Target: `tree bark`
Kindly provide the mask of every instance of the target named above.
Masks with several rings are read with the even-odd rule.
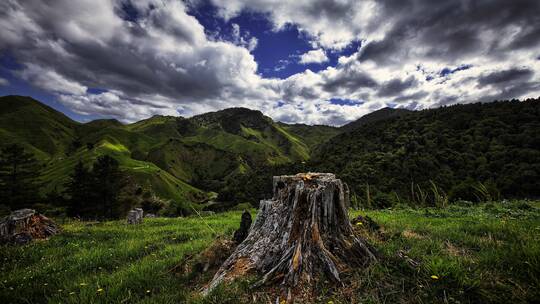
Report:
[[[0,220],[0,243],[4,243],[6,242],[11,243],[24,244],[29,242],[33,239],[43,239],[58,233],[60,229],[53,221],[40,214],[36,214],[35,210],[29,209],[21,209],[12,212],[11,215]]]
[[[288,176],[274,176],[273,181],[273,199],[261,201],[259,211],[247,237],[236,249],[220,268],[203,293],[206,294],[221,283],[230,281],[253,271],[263,276],[254,286],[277,283],[287,288],[289,292],[301,284],[304,288],[317,280],[325,278],[337,282],[341,282],[340,273],[353,267],[362,267],[376,260],[373,249],[362,239],[354,235],[348,216],[349,195],[347,186],[332,173],[307,173]]]

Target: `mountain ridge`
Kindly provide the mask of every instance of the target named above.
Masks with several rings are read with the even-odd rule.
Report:
[[[51,191],[61,191],[71,171],[80,159],[89,166],[100,155],[110,155],[119,161],[121,169],[133,178],[141,187],[149,189],[159,196],[169,200],[173,200],[184,208],[189,208],[190,203],[202,204],[211,197],[213,192],[224,188],[238,175],[258,166],[302,162],[309,159],[310,149],[298,136],[258,111],[245,108],[234,108],[198,115],[190,118],[167,116],[156,116],[129,124],[124,124],[114,119],[100,119],[84,123],[77,122],[33,98],[12,95],[0,97],[0,144],[19,143],[34,154],[43,165],[40,174],[43,195]]]

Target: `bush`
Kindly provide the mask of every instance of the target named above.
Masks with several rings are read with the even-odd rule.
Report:
[[[155,214],[159,212],[161,210],[167,205],[166,202],[165,202],[154,195],[153,195],[148,198],[143,199],[142,203],[141,201],[141,206],[144,211],[149,213],[153,213]]]
[[[388,208],[392,207],[396,204],[394,195],[393,195],[380,192],[376,194],[375,194],[372,199],[372,203],[374,208]]]
[[[452,188],[449,193],[449,199],[451,202],[460,201],[478,202],[477,190],[474,187],[476,183],[472,180],[468,179],[463,181]]]

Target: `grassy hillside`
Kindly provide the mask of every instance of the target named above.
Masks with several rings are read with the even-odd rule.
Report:
[[[332,288],[327,284],[319,289],[320,293],[311,300],[316,303],[528,303],[538,302],[540,298],[540,245],[537,240],[540,236],[540,203],[516,201],[487,204],[471,207],[454,206],[444,209],[431,208],[370,211],[354,211],[350,216],[367,215],[380,225],[380,229],[370,229],[361,225],[355,225],[356,232],[367,238],[382,255],[379,263],[352,272],[345,276],[345,288]],[[128,226],[122,221],[89,224],[82,222],[67,222],[63,232],[47,241],[37,242],[21,247],[0,247],[0,261],[11,261],[0,265],[0,302],[7,303],[249,303],[264,303],[275,302],[264,289],[248,290],[248,282],[239,282],[227,288],[219,288],[207,298],[201,298],[198,291],[211,277],[215,268],[204,274],[183,275],[178,266],[188,257],[195,255],[211,245],[216,236],[230,237],[239,224],[241,212],[229,212],[213,216],[166,219],[146,219],[141,226]]]
[[[314,169],[335,172],[348,183],[358,201],[364,205],[383,207],[406,202],[422,205],[445,204],[447,200],[453,201],[461,199],[472,201],[495,199],[499,197],[540,197],[540,100],[513,101],[460,105],[409,113],[405,115],[365,124],[349,132],[338,135],[319,147],[312,157]]]
[[[182,117],[156,116],[131,124],[125,125],[114,119],[103,119],[81,124],[29,97],[7,96],[0,98],[0,144],[20,143],[43,163],[39,178],[42,195],[55,190],[60,193],[76,163],[80,160],[89,165],[101,155],[109,154],[119,161],[122,169],[140,186],[153,192],[163,199],[173,200],[182,205],[204,201],[207,196],[200,190],[219,192],[239,176],[256,167],[297,163],[309,159],[310,148],[316,141],[308,138],[309,148],[300,136],[288,131],[285,125],[275,123],[260,112],[242,108],[236,108],[204,114],[187,119]]]
[[[0,145],[14,142],[20,143],[36,155],[43,165],[40,178],[43,194],[55,189],[60,190],[79,158],[89,164],[100,155],[110,154],[120,162],[122,169],[140,185],[148,188],[162,198],[184,203],[205,201],[205,192],[218,192],[220,200],[257,203],[260,198],[268,196],[266,185],[273,174],[310,170],[335,172],[349,184],[352,190],[353,203],[374,207],[385,207],[401,203],[420,205],[445,204],[459,199],[472,201],[505,197],[540,197],[540,123],[540,102],[536,100],[461,105],[415,112],[401,109],[383,109],[369,114],[341,128],[276,123],[258,111],[242,108],[233,108],[187,118],[166,116],[155,116],[126,126],[115,120],[98,120],[83,124],[75,122],[58,112],[28,97],[7,96],[0,98]]]
[[[191,204],[205,199],[205,193],[157,166],[153,163],[131,157],[134,151],[147,151],[159,144],[159,140],[145,134],[133,132],[116,120],[98,120],[83,124],[75,122],[58,112],[28,97],[7,96],[0,98],[0,136],[2,144],[19,143],[36,156],[41,163],[41,172],[37,175],[41,193],[45,194],[55,190],[60,192],[71,174],[76,163],[81,159],[85,164],[90,165],[101,155],[107,154],[112,156],[119,161],[121,169],[131,177],[140,186],[153,192],[164,199],[173,200],[176,204],[187,207]]]
[[[17,96],[0,97],[0,138],[2,143],[11,142],[22,144],[40,159],[46,159],[49,157],[67,152],[80,124],[71,120],[61,113],[36,101],[29,97]]]
[[[278,123],[282,128],[288,132],[294,135],[305,143],[311,150],[320,144],[335,136],[341,132],[339,128],[329,126],[321,125],[290,124]]]

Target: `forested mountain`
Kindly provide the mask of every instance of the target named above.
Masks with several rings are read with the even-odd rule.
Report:
[[[432,204],[460,199],[472,201],[488,197],[540,197],[540,100],[513,101],[460,105],[421,111],[398,110],[386,108],[367,115],[341,128],[278,123],[258,111],[241,108],[233,108],[187,118],[179,117],[157,116],[131,124],[105,119],[79,123],[29,97],[0,96],[0,148],[17,143],[37,159],[36,180],[41,197],[68,198],[65,189],[77,165],[91,168],[101,156],[108,155],[117,161],[120,169],[129,180],[125,204],[140,204],[152,196],[164,202],[170,214],[189,214],[193,209],[212,208],[222,209],[235,204],[248,202],[256,205],[259,200],[270,195],[271,175],[295,173],[299,171],[327,171],[335,173],[349,184],[354,204],[373,207],[387,207],[397,203]]]
[[[384,207],[400,202],[413,202],[417,204],[436,204],[438,194],[447,194],[449,201],[461,199],[472,201],[487,197],[540,197],[540,101],[536,99],[522,102],[518,100],[458,105],[409,113],[395,117],[363,124],[348,133],[341,134],[322,144],[312,156],[312,165],[319,170],[338,173],[349,185],[355,198],[362,204]]]
[[[406,109],[392,108],[387,107],[370,113],[363,116],[356,120],[345,125],[340,128],[340,131],[345,132],[349,132],[354,130],[364,125],[374,123],[388,119],[405,115],[414,112]]]

